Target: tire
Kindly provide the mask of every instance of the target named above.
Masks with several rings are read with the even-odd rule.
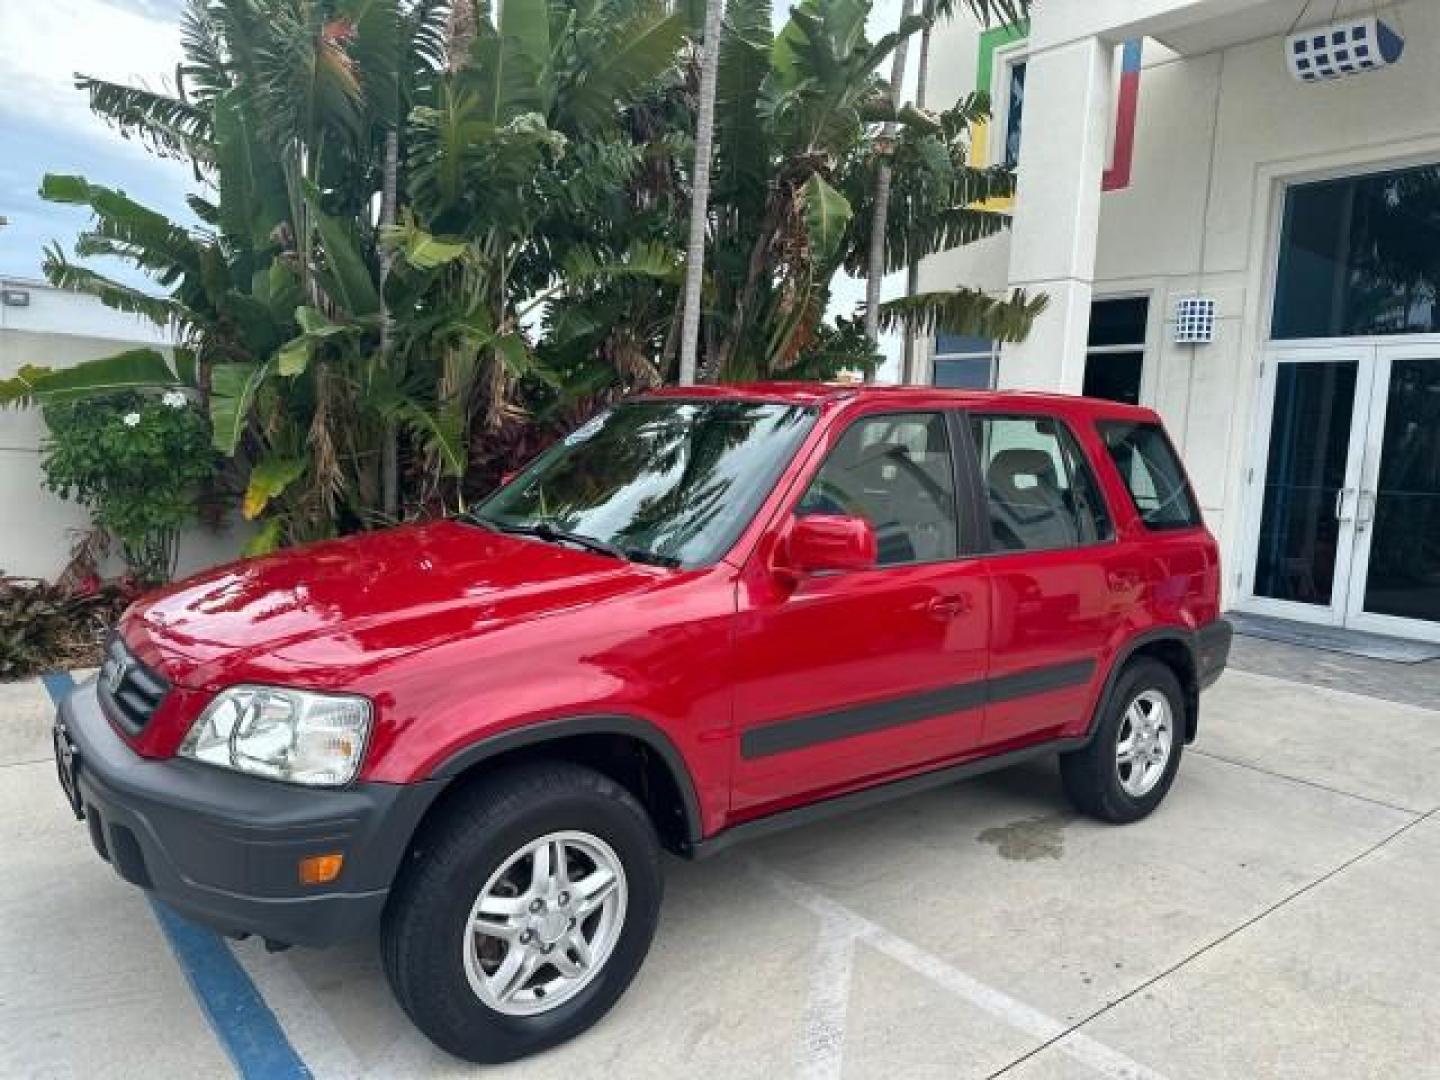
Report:
[[[382,921],[381,940],[384,971],[400,1005],[416,1026],[443,1050],[475,1063],[494,1064],[521,1058],[564,1042],[594,1025],[625,991],[647,954],[654,932],[663,891],[659,845],[649,816],[627,790],[604,775],[565,761],[534,761],[481,777],[459,793],[424,830],[391,893]],[[495,987],[506,981],[500,968],[519,948],[519,987],[508,1000]],[[612,862],[620,868],[610,891],[597,884],[593,911],[585,912],[584,883],[602,880]],[[477,917],[504,923],[502,937],[467,929]],[[574,877],[540,877],[542,847],[546,866],[566,864]],[[557,964],[576,967],[587,954],[594,970],[566,977]],[[486,904],[506,906],[503,916],[481,911],[483,890]],[[582,954],[573,935],[588,933],[595,935]],[[524,975],[524,963],[540,962],[533,975]]]
[[[1183,750],[1187,717],[1183,692],[1173,669],[1156,660],[1142,657],[1128,663],[1117,679],[1097,723],[1093,738],[1083,749],[1061,756],[1061,774],[1068,797],[1083,814],[1122,825],[1145,818],[1164,800],[1178,770]],[[1142,732],[1169,721],[1162,766],[1156,756],[1160,749],[1160,737],[1143,735],[1133,744],[1130,754],[1146,757],[1143,765],[1122,761],[1123,745],[1137,726],[1134,708],[1140,710]],[[1162,703],[1169,716],[1157,721],[1157,710]]]

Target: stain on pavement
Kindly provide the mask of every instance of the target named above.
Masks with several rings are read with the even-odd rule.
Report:
[[[1064,826],[1073,818],[1059,815],[1043,815],[1021,819],[1005,825],[985,829],[977,838],[980,842],[994,845],[1001,858],[1017,861],[1034,861],[1042,859],[1060,859],[1064,853]]]

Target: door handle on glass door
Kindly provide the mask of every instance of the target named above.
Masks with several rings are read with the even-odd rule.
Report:
[[[1347,498],[1354,490],[1347,487],[1338,489],[1335,502],[1334,515],[1338,522],[1344,522],[1352,519],[1346,512]]]
[[[1372,524],[1375,516],[1376,496],[1375,492],[1362,489],[1359,493],[1357,508],[1356,525],[1357,531],[1363,531]]]

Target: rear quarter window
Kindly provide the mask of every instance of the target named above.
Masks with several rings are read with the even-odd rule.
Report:
[[[1127,421],[1100,421],[1097,426],[1109,454],[1128,490],[1133,503],[1143,522],[1152,529],[1177,529],[1199,526],[1203,520],[1174,448],[1159,424]]]

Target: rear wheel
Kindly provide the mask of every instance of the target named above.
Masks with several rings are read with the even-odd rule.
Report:
[[[495,1063],[522,1057],[569,1039],[598,1021],[625,990],[646,955],[655,927],[662,890],[658,844],[648,817],[628,791],[600,773],[564,762],[538,762],[480,778],[427,830],[390,900],[382,927],[383,965],[401,1006],[422,1031],[445,1050],[474,1062]]]
[[[1172,669],[1157,660],[1142,657],[1127,664],[1116,683],[1090,743],[1084,749],[1061,757],[1062,778],[1068,795],[1079,810],[1091,816],[1115,823],[1133,822],[1147,816],[1164,800],[1179,767],[1184,739],[1185,709],[1182,688]]]

